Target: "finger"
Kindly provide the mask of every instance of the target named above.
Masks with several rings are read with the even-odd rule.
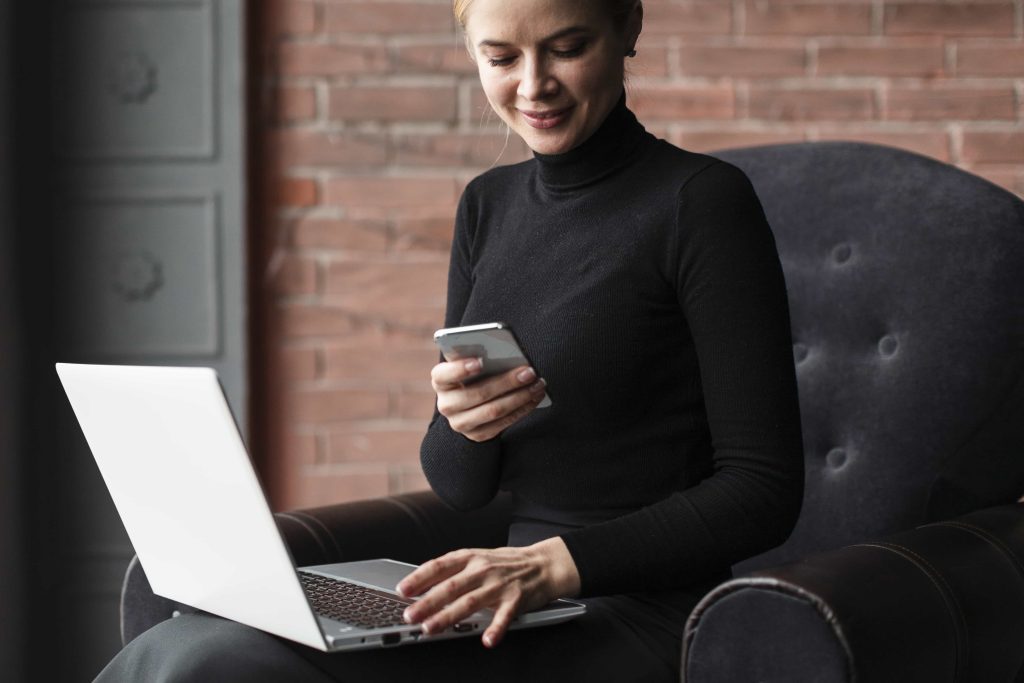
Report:
[[[435,615],[457,604],[469,592],[480,587],[485,573],[484,565],[474,570],[468,568],[448,579],[435,585],[428,591],[413,605],[407,608],[404,615],[407,622],[412,623],[422,622],[433,619]],[[442,630],[448,626],[446,621],[444,625],[439,626],[436,630]]]
[[[530,385],[496,397],[478,405],[467,407],[447,416],[452,428],[461,433],[465,433],[504,419],[513,413],[529,405],[543,396],[545,385],[542,380],[538,380]]]
[[[502,603],[495,612],[494,616],[490,624],[482,636],[482,641],[485,647],[492,648],[497,646],[504,637],[512,620],[515,616],[518,610],[518,604],[514,601],[510,600]]]
[[[403,597],[411,597],[420,595],[436,584],[456,574],[462,570],[472,556],[471,552],[466,550],[457,550],[431,560],[423,564],[403,579],[395,588]]]
[[[462,595],[457,599],[439,609],[432,615],[421,623],[425,633],[440,633],[469,617],[478,611],[496,603],[500,599],[502,584],[496,583],[491,585],[479,587]]]
[[[491,402],[495,404],[490,411],[484,410],[487,406],[481,407],[449,419],[452,429],[472,440],[480,442],[493,438],[512,425],[531,413],[544,398],[546,385],[541,380],[530,387]],[[474,424],[474,420],[486,420],[493,415],[497,417],[481,424]]]
[[[468,358],[454,361],[448,361],[437,364],[431,369],[431,380],[435,390],[443,390],[461,386],[461,383],[476,376],[482,369],[482,361],[478,358]]]
[[[439,395],[438,406],[442,413],[450,416],[484,404],[494,399],[531,385],[537,381],[537,372],[530,366],[521,366],[495,376],[487,378],[463,387],[447,389],[447,393],[443,396]]]

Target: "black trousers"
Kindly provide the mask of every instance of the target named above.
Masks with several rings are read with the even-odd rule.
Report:
[[[688,613],[709,590],[730,576],[726,573],[682,590],[584,599],[589,609],[584,616],[559,625],[510,632],[494,650],[485,649],[477,637],[354,652],[324,653],[231,621],[204,614],[188,614],[160,623],[128,644],[97,677],[98,683],[140,681],[145,683],[299,681],[311,683],[381,681],[505,682],[566,681],[664,682],[679,681],[682,633]]]

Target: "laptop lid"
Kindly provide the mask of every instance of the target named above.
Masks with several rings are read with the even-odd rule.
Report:
[[[296,575],[295,566],[282,539],[214,371],[208,368],[85,365],[58,363],[57,371],[108,489],[153,588],[157,594],[325,651],[326,642]]]

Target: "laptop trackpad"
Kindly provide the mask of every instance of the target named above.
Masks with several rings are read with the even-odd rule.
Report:
[[[318,573],[374,588],[395,592],[397,584],[406,576],[416,569],[416,565],[385,559],[371,560],[310,566],[305,566],[300,569]]]

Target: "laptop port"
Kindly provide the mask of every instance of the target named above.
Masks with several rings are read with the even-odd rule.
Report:
[[[387,646],[391,646],[399,644],[401,640],[401,633],[390,633],[382,635],[381,639],[382,645]]]
[[[454,631],[458,633],[462,633],[474,630],[475,625],[470,623],[457,623],[452,627]]]

